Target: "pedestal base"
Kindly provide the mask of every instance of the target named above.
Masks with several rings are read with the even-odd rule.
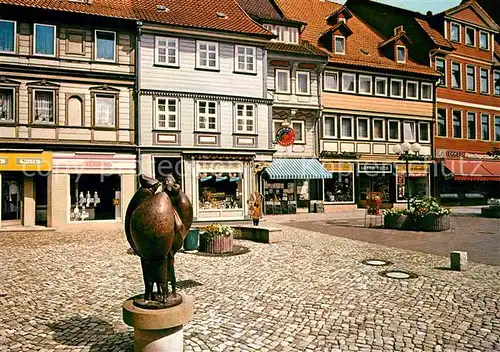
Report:
[[[182,294],[182,304],[173,307],[162,309],[146,309],[137,307],[133,303],[134,297],[130,298],[123,303],[123,320],[128,325],[134,327],[134,351],[139,352],[183,352],[183,325],[192,319],[193,315],[193,297]]]

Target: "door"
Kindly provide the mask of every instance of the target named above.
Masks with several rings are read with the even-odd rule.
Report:
[[[17,224],[21,224],[22,208],[22,196],[23,184],[21,176],[14,173],[3,173],[2,175],[1,198],[2,196],[1,217],[2,225]]]
[[[309,180],[297,180],[297,212],[304,213],[310,212],[309,211],[310,194],[309,189],[310,191],[309,184]]]

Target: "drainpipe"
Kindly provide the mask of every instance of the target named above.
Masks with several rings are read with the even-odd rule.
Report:
[[[135,137],[137,144],[137,175],[141,174],[141,162],[142,164],[141,155],[141,126],[140,91],[140,81],[141,63],[140,59],[141,55],[141,45],[142,25],[142,21],[136,21],[137,28],[136,39],[136,54],[135,58],[136,76],[135,74],[136,80],[135,84],[134,97],[136,102],[135,107]]]

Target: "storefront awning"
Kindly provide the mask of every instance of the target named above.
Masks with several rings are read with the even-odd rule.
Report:
[[[263,172],[271,179],[323,179],[332,178],[331,174],[327,171],[317,159],[295,158],[281,158],[279,159],[274,159],[271,165]]]
[[[454,180],[469,181],[500,181],[500,162],[488,161],[480,161],[454,160],[449,159],[445,161],[445,165],[454,175]]]

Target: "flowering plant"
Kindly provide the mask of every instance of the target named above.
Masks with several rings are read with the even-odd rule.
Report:
[[[491,207],[500,207],[500,199],[498,199],[492,198],[488,200],[487,204]]]
[[[410,201],[410,211],[413,215],[418,217],[422,217],[426,215],[432,215],[439,216],[448,215],[451,213],[451,209],[442,207],[438,203],[435,198],[428,196],[425,197],[413,198]]]
[[[200,228],[200,235],[207,239],[208,240],[212,240],[218,237],[224,236],[225,237],[231,236],[238,235],[238,230],[231,227],[227,225],[217,224],[219,223],[213,223],[215,224],[208,225]]]

